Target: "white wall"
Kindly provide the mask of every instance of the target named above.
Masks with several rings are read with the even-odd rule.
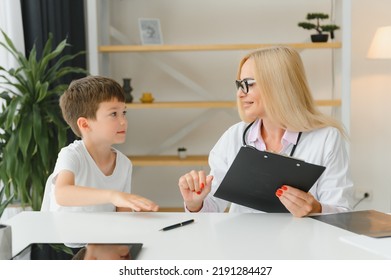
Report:
[[[358,189],[370,189],[373,193],[372,200],[362,202],[359,209],[376,209],[382,211],[390,212],[391,206],[391,165],[389,161],[391,154],[390,142],[391,136],[391,112],[390,108],[391,100],[391,60],[372,60],[365,58],[377,26],[391,25],[391,1],[387,0],[368,1],[364,0],[353,0],[352,27],[352,83],[351,106],[351,162],[353,178]]]
[[[331,0],[314,1],[304,0],[287,1],[283,0],[270,1],[250,0],[243,1],[227,0],[181,0],[147,1],[136,0],[128,1],[110,1],[113,8],[110,15],[113,26],[122,32],[128,43],[139,43],[137,21],[139,17],[159,18],[162,25],[163,41],[168,44],[248,43],[269,42],[299,42],[307,40],[310,32],[297,27],[297,22],[304,20],[306,13],[320,11],[329,13]],[[389,185],[391,174],[386,160],[390,155],[390,149],[387,143],[391,133],[388,122],[390,118],[389,99],[391,99],[390,84],[391,61],[381,61],[369,60],[365,58],[367,50],[376,27],[391,24],[389,13],[391,9],[391,2],[387,0],[380,0],[369,2],[365,0],[353,0],[352,25],[352,85],[351,108],[351,141],[352,175],[357,187],[365,191],[370,190],[373,195],[372,199],[361,203],[357,209],[377,209],[383,211],[390,211],[391,192]],[[110,75],[119,81],[125,77],[132,77],[133,94],[137,100],[143,91],[151,91],[159,101],[190,100],[199,100],[205,98],[176,80],[168,74],[159,70],[159,64],[153,64],[154,59],[167,64],[193,79],[197,83],[215,100],[233,100],[235,92],[233,85],[238,59],[246,52],[191,52],[193,53],[116,54],[110,56]],[[129,130],[127,142],[118,147],[127,154],[141,154],[148,153],[173,133],[194,119],[204,115],[207,111],[178,109],[165,111],[163,109],[155,111],[129,111]],[[181,206],[181,200],[177,185],[177,178],[191,168],[153,167],[151,168],[134,168],[134,192],[150,197],[163,206]],[[167,154],[173,154],[178,146],[186,146],[191,154],[202,154],[208,151],[227,127],[238,120],[237,114],[233,109],[212,114],[208,123],[203,124],[182,140],[163,152]],[[317,99],[329,98],[331,88],[329,84],[331,72],[330,50],[308,51],[302,53],[310,83]],[[112,38],[111,44],[123,43]]]

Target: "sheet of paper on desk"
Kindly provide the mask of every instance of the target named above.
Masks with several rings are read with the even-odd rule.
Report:
[[[339,227],[352,232],[359,234],[377,238],[382,237],[391,237],[391,215],[373,210],[364,210],[362,211],[358,211],[329,214],[311,216],[311,218],[316,219],[334,226]]]
[[[265,212],[274,213],[283,213],[288,211],[276,196],[275,193],[277,189],[284,185],[288,185],[293,186],[306,192],[311,188],[321,175],[325,169],[323,166],[312,164],[290,157],[264,151],[260,151],[252,147],[244,146],[240,150],[229,169],[223,180],[214,195],[219,198]]]

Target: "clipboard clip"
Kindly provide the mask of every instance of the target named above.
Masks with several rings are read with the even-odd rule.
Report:
[[[293,159],[297,161],[299,161],[305,163],[305,160],[299,159],[301,158],[294,157],[284,153],[283,154],[275,153],[277,152],[267,151],[263,151],[263,153],[273,154],[279,156],[283,156],[287,158]],[[246,144],[241,147],[246,148],[251,148],[251,149],[259,151],[258,149],[257,149],[253,146]],[[265,157],[266,158],[267,158],[266,154]],[[262,152],[261,150],[260,152]]]
[[[245,145],[242,146],[246,148],[251,148],[255,150],[257,149],[253,146],[245,144]]]

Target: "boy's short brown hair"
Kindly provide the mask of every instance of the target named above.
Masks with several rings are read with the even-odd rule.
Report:
[[[88,76],[86,77],[72,81],[67,89],[60,98],[60,109],[61,107],[63,117],[74,133],[79,137],[81,137],[81,133],[78,127],[77,122],[78,118],[83,117],[91,119],[96,119],[96,114],[100,103],[115,99],[121,102],[125,102],[125,97],[123,89],[116,81],[110,78],[99,76]]]

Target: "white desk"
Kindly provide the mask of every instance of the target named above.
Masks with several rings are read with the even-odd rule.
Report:
[[[31,243],[51,243],[61,242],[78,243],[98,242],[105,243],[130,243],[139,242],[144,244],[138,259],[198,260],[215,259],[223,260],[248,259],[267,259],[271,260],[292,259],[301,260],[305,259],[324,260],[347,259],[353,260],[362,259],[385,259],[386,257],[373,251],[364,249],[344,241],[345,237],[358,235],[309,218],[295,218],[289,214],[240,214],[218,213],[199,214],[183,213],[61,213],[39,212],[23,212],[4,222],[11,226],[13,238],[13,256]],[[195,223],[183,227],[164,232],[158,230],[166,226],[187,220],[195,218]]]

